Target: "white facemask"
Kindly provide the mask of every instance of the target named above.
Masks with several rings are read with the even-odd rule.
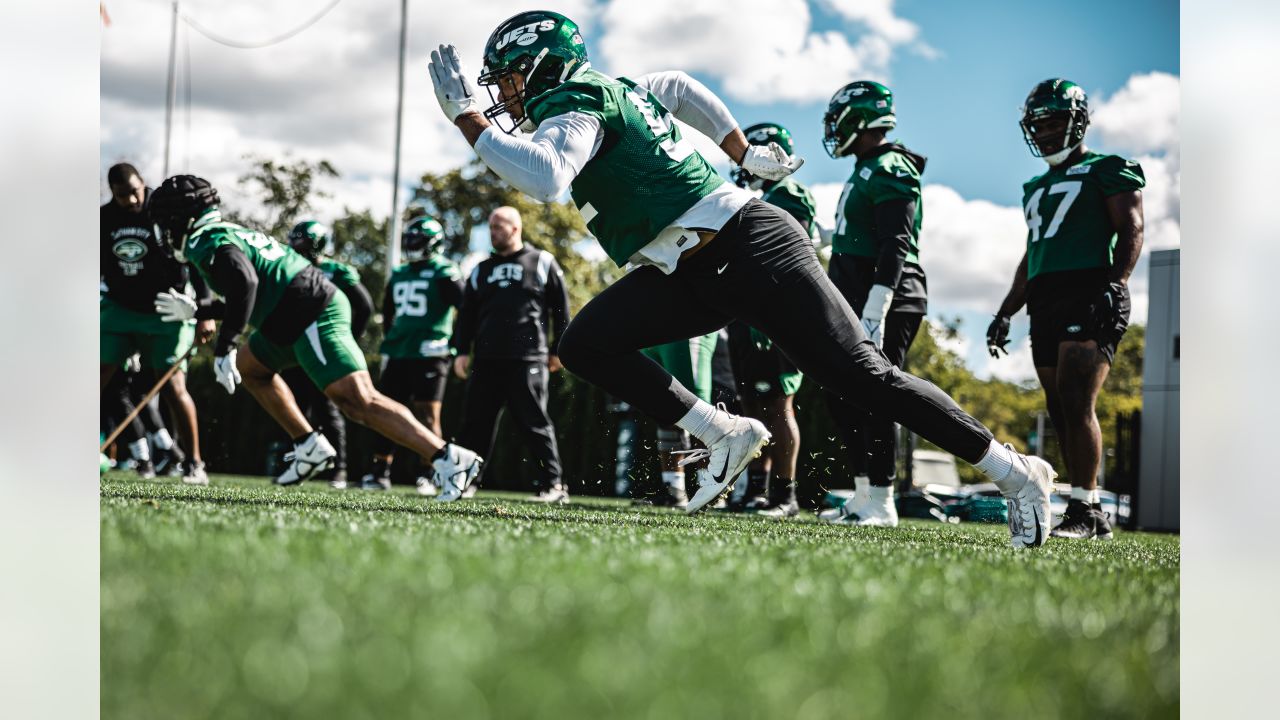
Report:
[[[1043,156],[1043,158],[1049,166],[1054,167],[1060,164],[1068,158],[1080,145],[1079,143],[1065,148],[1056,153]]]

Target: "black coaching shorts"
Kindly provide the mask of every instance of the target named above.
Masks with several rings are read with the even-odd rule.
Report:
[[[1128,326],[1130,308],[1126,297],[1119,313],[1109,313],[1097,306],[1106,282],[1088,273],[1073,271],[1037,277],[1034,281],[1040,285],[1029,288],[1028,312],[1030,317],[1030,336],[1034,366],[1039,367],[1054,367],[1058,366],[1059,344],[1066,341],[1077,342],[1095,341],[1109,364],[1113,362],[1116,349]]]
[[[381,392],[402,403],[410,401],[423,402],[440,402],[443,398],[451,362],[451,358],[442,357],[438,358],[389,358],[378,385]]]

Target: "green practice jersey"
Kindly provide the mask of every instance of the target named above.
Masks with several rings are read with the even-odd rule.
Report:
[[[596,237],[608,256],[620,267],[659,233],[724,181],[683,135],[666,108],[652,95],[625,78],[614,79],[588,68],[578,73],[571,80],[526,102],[526,112],[535,123],[572,111],[598,118],[605,136],[598,151],[573,180],[570,192],[592,235]]]
[[[899,199],[914,200],[916,204],[914,227],[906,262],[920,264],[918,243],[923,214],[923,204],[921,200],[921,172],[924,161],[898,145],[889,145],[887,149],[864,159],[859,159],[838,203],[836,226],[832,241],[832,252],[865,257],[878,258],[880,253],[880,242],[875,233],[874,206],[887,201]]]
[[[360,284],[360,276],[358,271],[351,265],[331,259],[326,258],[318,261],[316,265],[335,286],[344,291]]]
[[[1104,200],[1108,196],[1141,189],[1146,183],[1140,164],[1118,156],[1087,152],[1080,161],[1068,167],[1056,167],[1024,184],[1023,204],[1028,230],[1027,242],[1028,280],[1044,273],[1107,267],[1112,264],[1117,237]]]
[[[244,254],[255,271],[258,281],[257,293],[248,324],[258,328],[277,306],[285,290],[296,275],[312,263],[287,245],[282,245],[263,233],[221,220],[220,214],[209,213],[198,221],[186,242],[184,253],[188,262],[198,270],[211,289],[221,295],[225,294],[213,276],[212,267],[216,251],[224,245],[234,246]]]
[[[459,282],[461,272],[456,264],[440,255],[433,255],[419,262],[402,264],[394,270],[388,282],[387,291],[390,299],[394,304],[394,318],[387,318],[390,328],[380,347],[380,353],[392,358],[418,358],[441,357],[450,355],[449,340],[452,333],[455,310],[443,285]]]
[[[781,181],[775,183],[764,192],[761,199],[791,214],[812,237],[815,233],[816,229],[815,217],[816,213],[816,206],[812,195],[808,189],[788,176]]]

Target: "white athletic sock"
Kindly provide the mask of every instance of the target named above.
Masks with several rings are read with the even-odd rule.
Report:
[[[148,443],[145,438],[141,438],[129,444],[129,447],[132,457],[139,462],[145,462],[150,460],[150,452]]]
[[[1005,492],[1004,482],[1011,474],[1015,455],[1012,451],[993,439],[990,443],[986,454],[974,465],[996,484],[1001,490]]]
[[[174,442],[167,428],[162,428],[148,436],[153,446],[157,449],[163,451],[171,450],[174,446]]]
[[[859,497],[863,498],[868,497],[868,489],[871,487],[869,477],[865,475],[858,475],[854,477],[855,489],[855,497]]]
[[[677,488],[682,491],[685,489],[685,475],[683,471],[662,471],[662,477],[664,484],[670,487]]]
[[[676,426],[684,430],[702,442],[708,447],[720,439],[732,429],[732,416],[726,412],[721,412],[715,407],[699,399],[686,415],[676,422]]]
[[[1091,505],[1100,503],[1100,495],[1098,489],[1087,490],[1081,487],[1073,486],[1071,492],[1071,499],[1085,502]]]

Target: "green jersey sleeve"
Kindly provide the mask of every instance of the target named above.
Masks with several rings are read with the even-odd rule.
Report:
[[[897,152],[887,152],[877,157],[875,164],[863,169],[870,170],[870,175],[867,179],[867,191],[870,201],[874,205],[893,200],[919,200],[921,192],[921,175],[916,166]]]
[[[612,96],[597,84],[571,81],[538,96],[526,103],[526,111],[535,124],[540,124],[547,119],[570,112],[578,112],[596,117],[603,123],[610,117],[617,114],[610,109],[613,102]]]
[[[1135,161],[1112,155],[1107,157],[1095,164],[1097,173],[1095,181],[1104,196],[1108,196],[1142,189],[1145,185],[1145,176],[1141,165]]]
[[[360,284],[360,276],[358,270],[351,265],[333,260],[322,260],[318,266],[333,283],[340,289],[352,288]]]

